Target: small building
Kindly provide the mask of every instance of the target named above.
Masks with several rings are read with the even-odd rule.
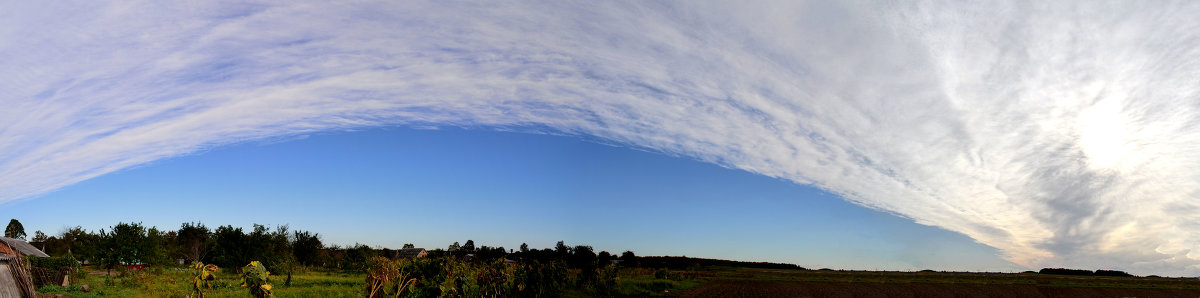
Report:
[[[18,253],[22,256],[29,257],[29,256],[36,257],[49,257],[49,256],[29,243],[19,239],[0,237],[0,254],[14,255]]]
[[[422,258],[426,257],[429,253],[423,248],[404,248],[396,251],[394,259],[401,259]]]
[[[29,268],[25,268],[21,260],[26,257],[49,257],[48,255],[23,240],[4,237],[0,237],[0,297],[27,297],[36,296],[36,292],[29,272]]]

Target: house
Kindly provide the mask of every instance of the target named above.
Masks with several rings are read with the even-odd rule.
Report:
[[[396,251],[394,259],[401,259],[422,258],[426,257],[428,253],[425,249],[421,248],[404,248]]]
[[[37,296],[28,269],[23,264],[22,259],[26,257],[49,257],[48,255],[23,240],[4,237],[0,237],[0,297],[24,297]]]

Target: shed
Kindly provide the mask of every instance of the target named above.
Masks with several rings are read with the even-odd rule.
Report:
[[[19,252],[22,256],[45,257],[50,257],[48,255],[27,242],[19,239],[0,237],[0,253],[5,254],[14,254],[14,252]]]
[[[24,266],[22,259],[26,257],[48,257],[48,255],[23,240],[4,237],[0,237],[0,297],[31,297],[36,295],[32,279],[30,277],[29,269]]]
[[[423,248],[404,248],[396,251],[396,259],[424,258],[428,255],[427,251]]]

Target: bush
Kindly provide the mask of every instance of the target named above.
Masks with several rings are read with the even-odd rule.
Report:
[[[612,293],[618,283],[617,273],[618,274],[617,266],[613,264],[596,268],[596,279],[587,287],[597,294],[606,295]]]
[[[34,257],[28,258],[32,267],[54,269],[56,270],[64,267],[68,267],[77,270],[80,268],[80,262],[71,256],[65,256],[61,257],[54,257],[36,258]]]
[[[80,262],[68,254],[68,256],[39,258],[40,257],[28,258],[30,266],[30,273],[35,285],[58,285],[62,283],[64,276],[77,275],[80,270]]]
[[[669,273],[667,269],[663,268],[656,271],[655,271],[654,275],[656,279],[666,279],[669,277]]]

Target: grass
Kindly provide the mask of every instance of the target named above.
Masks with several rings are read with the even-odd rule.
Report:
[[[139,271],[132,271],[123,275],[113,274],[111,278],[105,275],[89,274],[82,279],[73,281],[73,285],[69,287],[47,286],[38,289],[39,294],[59,294],[71,297],[184,297],[191,292],[191,276],[187,270],[175,268],[153,268]],[[285,276],[271,275],[273,289],[277,297],[359,297],[364,287],[365,274],[328,273],[324,272],[307,272],[294,275],[290,286],[284,286]],[[212,282],[213,288],[207,292],[208,297],[249,297],[248,290],[239,286],[240,282],[238,277],[233,273],[220,272],[217,280]],[[84,292],[80,287],[84,284],[89,285],[90,291]]]
[[[668,295],[672,292],[688,289],[701,285],[716,275],[706,271],[673,271],[660,278],[654,275],[657,270],[642,268],[626,268],[620,270],[618,284],[613,290],[615,295],[630,296],[647,296]]]

